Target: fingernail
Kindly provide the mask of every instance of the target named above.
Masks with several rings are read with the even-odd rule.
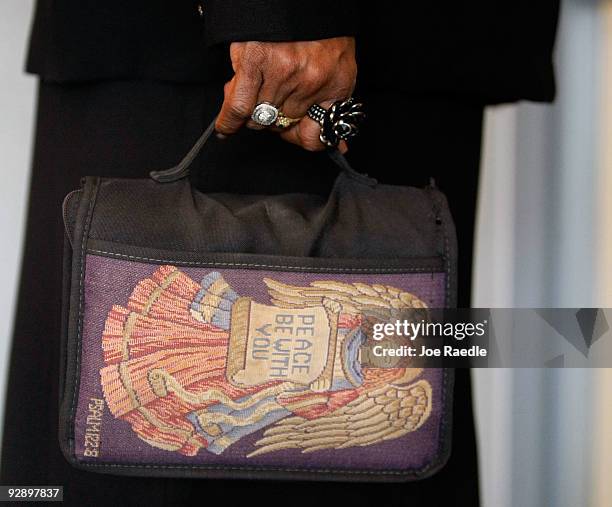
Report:
[[[224,134],[220,133],[216,133],[216,135],[217,139],[224,140],[228,137]]]

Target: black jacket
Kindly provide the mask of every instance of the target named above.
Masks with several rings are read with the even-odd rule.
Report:
[[[558,12],[558,0],[516,0],[504,3],[493,0],[473,0],[469,2],[399,2],[391,0],[364,2],[340,0],[105,0],[38,0],[33,27],[27,70],[49,81],[66,82],[117,79],[146,79],[179,82],[206,82],[230,77],[231,72],[225,43],[242,40],[309,40],[344,35],[357,35],[360,84],[372,88],[394,89],[414,93],[437,93],[466,95],[487,103],[525,99],[550,101],[554,95],[552,55]]]

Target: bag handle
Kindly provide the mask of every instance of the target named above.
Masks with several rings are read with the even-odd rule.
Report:
[[[215,131],[216,116],[182,160],[176,166],[163,170],[154,170],[149,173],[150,178],[159,183],[167,183],[177,181],[188,176],[191,164],[198,155],[208,140]],[[328,148],[327,152],[332,161],[338,165],[344,173],[369,185],[375,185],[377,181],[354,170],[344,156],[335,148]]]

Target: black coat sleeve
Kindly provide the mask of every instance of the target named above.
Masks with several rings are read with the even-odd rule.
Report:
[[[205,27],[206,41],[209,45],[226,42],[255,40],[262,41],[283,41],[314,40],[342,36],[355,35],[359,26],[358,2],[347,0],[207,0],[202,3]]]

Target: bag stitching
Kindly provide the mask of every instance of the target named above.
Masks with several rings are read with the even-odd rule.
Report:
[[[83,313],[84,291],[84,279],[86,252],[86,243],[93,213],[92,213],[98,186],[97,188],[97,183],[92,190],[92,194],[90,198],[86,219],[83,230],[83,238],[81,244],[79,283],[79,305],[78,312],[77,335],[76,365],[75,374],[75,379],[72,396],[71,405],[71,413],[72,429],[74,432],[74,422],[76,418],[77,396],[80,386],[81,350],[83,321],[84,319]]]
[[[94,249],[89,249],[88,253],[105,255],[133,260],[137,260],[168,263],[174,263],[184,265],[219,266],[242,267],[271,268],[278,268],[296,270],[313,271],[372,272],[443,272],[428,268],[354,268],[332,267],[297,266],[277,264],[240,263],[216,261],[205,262],[195,261],[178,261],[170,259],[160,259],[124,254]]]
[[[158,465],[138,464],[90,463],[76,460],[79,465],[85,467],[112,468],[138,468],[161,469],[177,469],[218,470],[222,471],[226,470],[249,471],[287,472],[326,473],[337,473],[348,474],[371,475],[401,475],[408,476],[412,475],[417,476],[427,472],[433,465],[429,464],[419,469],[407,469],[406,471],[396,470],[384,470],[380,471],[368,470],[347,470],[330,468],[326,469],[293,468],[271,467],[247,467],[225,466],[187,465]],[[436,456],[438,459],[439,453]]]

